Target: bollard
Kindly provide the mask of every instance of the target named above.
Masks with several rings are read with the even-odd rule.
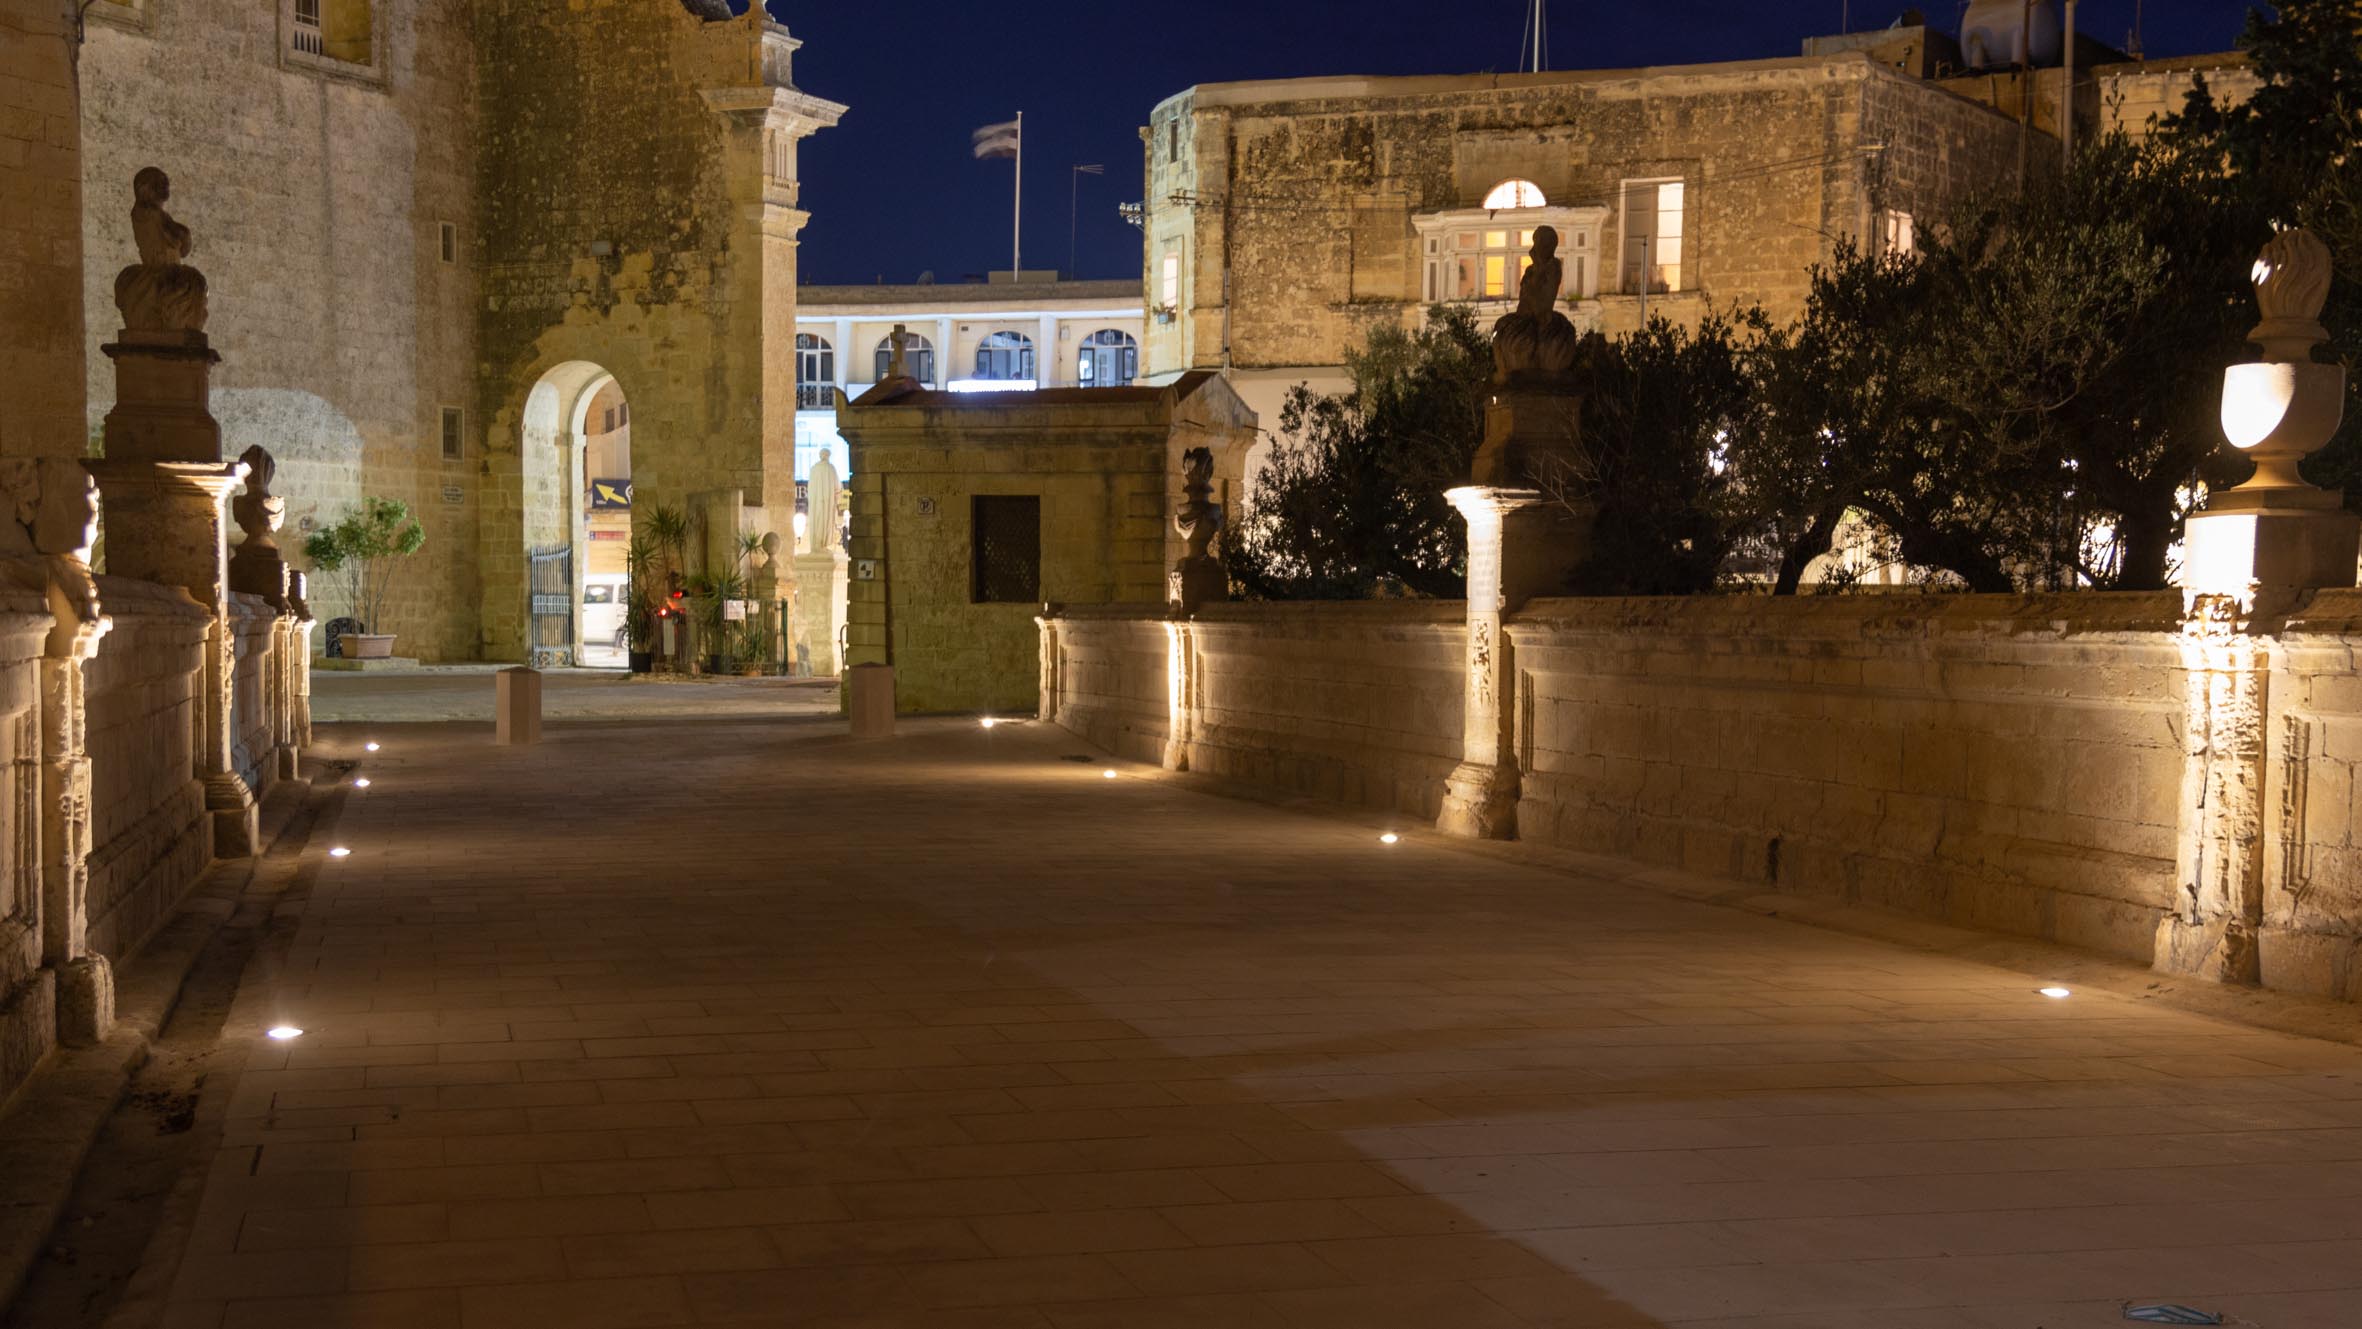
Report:
[[[859,739],[892,737],[895,724],[894,672],[891,666],[874,664],[852,666],[847,672],[847,707],[853,737]]]
[[[506,746],[537,745],[541,738],[542,674],[531,668],[517,667],[500,671],[496,677],[496,744]]]

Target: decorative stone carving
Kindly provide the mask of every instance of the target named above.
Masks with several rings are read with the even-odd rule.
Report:
[[[1224,524],[1224,509],[1210,500],[1214,459],[1210,448],[1188,449],[1183,458],[1184,500],[1175,511],[1174,526],[1186,543],[1186,552],[1170,573],[1168,598],[1173,607],[1184,613],[1193,613],[1201,604],[1224,602],[1230,597],[1226,568],[1208,552]]]
[[[141,261],[118,274],[114,295],[127,333],[202,333],[208,319],[206,278],[186,261],[194,250],[191,229],[175,220],[162,206],[170,199],[170,179],[162,169],[150,166],[138,172],[134,180],[135,203],[131,212],[133,235]]]
[[[1570,321],[1556,308],[1563,281],[1563,264],[1556,254],[1559,238],[1556,228],[1544,226],[1536,228],[1530,264],[1521,281],[1518,310],[1498,320],[1493,331],[1497,381],[1505,383],[1527,376],[1561,377],[1572,369],[1581,339]]]
[[[16,458],[0,461],[0,495],[6,495],[12,521],[0,524],[0,554],[39,557],[44,565],[52,609],[65,626],[96,624],[103,617],[90,565],[98,524],[98,494],[96,482],[77,460],[69,458]]]
[[[888,337],[889,359],[884,379],[889,380],[912,378],[908,366],[908,356],[912,338],[905,325],[897,323]]]
[[[275,459],[264,447],[250,446],[239,458],[246,470],[244,491],[231,500],[231,515],[245,536],[228,564],[230,590],[259,595],[283,611],[288,610],[288,571],[274,534],[284,525],[286,500],[269,492],[276,470]]]
[[[2266,245],[2254,267],[2254,279],[2262,322],[2250,338],[2265,349],[2267,361],[2309,362],[2312,349],[2328,337],[2319,320],[2328,298],[2334,265],[2327,246],[2310,231],[2284,230]]]

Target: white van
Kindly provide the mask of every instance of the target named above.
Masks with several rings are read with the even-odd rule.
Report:
[[[586,575],[583,592],[583,608],[582,641],[592,649],[611,645],[614,650],[626,650],[625,616],[628,576],[623,574]]]

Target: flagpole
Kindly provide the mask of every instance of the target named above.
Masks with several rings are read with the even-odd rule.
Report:
[[[1019,111],[1016,118],[1017,130],[1017,146],[1013,210],[1013,238],[1012,283],[1021,280],[1022,165],[1023,149],[1023,112]]]

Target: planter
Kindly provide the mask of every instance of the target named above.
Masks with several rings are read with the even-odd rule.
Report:
[[[628,652],[629,671],[634,674],[648,674],[653,672],[655,656],[652,651],[635,651]]]
[[[339,638],[340,649],[345,658],[360,659],[391,659],[396,636],[392,634],[347,634]]]

